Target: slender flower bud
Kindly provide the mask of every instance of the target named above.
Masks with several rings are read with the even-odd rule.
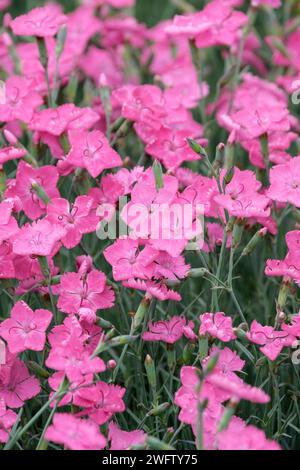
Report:
[[[242,256],[246,256],[253,252],[258,244],[261,240],[263,238],[267,235],[267,229],[265,228],[263,228],[258,231],[255,234],[243,250],[242,255]]]
[[[153,168],[154,177],[155,177],[156,190],[158,191],[164,187],[163,178],[163,173],[161,163],[156,160],[155,160],[152,168]]]
[[[18,140],[14,134],[10,131],[6,129],[4,129],[3,133],[5,138],[9,144],[14,145],[16,145],[18,142]]]
[[[156,378],[156,374],[155,365],[153,360],[150,355],[147,355],[144,363],[146,371],[149,384],[151,388],[154,392],[156,391],[157,383]]]
[[[239,401],[235,400],[232,399],[229,403],[225,409],[224,413],[222,417],[218,426],[218,432],[220,432],[224,430],[228,427],[229,423],[235,412]]]

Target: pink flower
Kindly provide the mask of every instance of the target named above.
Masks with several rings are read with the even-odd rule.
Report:
[[[297,339],[286,331],[279,331],[275,330],[270,326],[263,326],[255,320],[254,320],[251,325],[250,331],[247,334],[247,338],[252,342],[261,346],[260,349],[262,353],[266,356],[272,361],[276,359],[281,352],[284,347],[292,346]]]
[[[227,377],[234,381],[240,380],[235,373],[241,371],[245,365],[245,361],[242,360],[234,350],[233,352],[230,348],[226,347],[224,349],[220,349],[215,346],[210,349],[209,355],[202,361],[202,365],[206,366],[212,357],[218,354],[218,360],[215,368],[213,372],[215,372],[223,374]]]
[[[90,128],[99,120],[99,116],[90,108],[81,108],[77,107],[72,103],[67,103],[55,108],[48,108],[35,113],[30,123],[30,129],[41,132],[46,132],[57,137],[70,130],[86,130]]]
[[[126,239],[119,239],[112,245],[105,249],[104,254],[105,259],[113,266],[113,276],[116,281],[128,280],[132,278],[149,279],[153,276],[154,270],[154,262],[158,255],[158,252],[150,247],[146,247],[142,250],[138,240],[128,238]]]
[[[69,314],[78,313],[80,308],[89,308],[96,312],[99,309],[106,309],[113,306],[114,298],[114,292],[106,284],[106,277],[101,271],[93,270],[84,277],[77,273],[66,273],[61,278],[60,289],[60,293],[58,301],[58,308],[64,312]]]
[[[34,397],[40,393],[40,386],[38,380],[30,375],[24,363],[19,359],[12,355],[8,354],[8,358],[5,365],[0,365],[0,400],[3,399],[6,405],[11,408],[21,408],[24,404],[24,402]]]
[[[214,0],[209,3],[201,12],[190,15],[182,16],[175,16],[172,25],[167,27],[167,32],[171,34],[186,37],[190,39],[195,39],[197,47],[208,47],[216,45],[231,45],[241,27],[247,23],[248,19],[246,15],[241,12],[235,12],[228,6],[220,4],[220,0]]]
[[[57,5],[52,4],[39,8],[35,8],[28,13],[20,16],[13,20],[10,25],[15,35],[43,37],[52,36],[56,35],[60,27],[66,23],[67,19],[65,15],[61,14],[61,10]]]
[[[268,197],[276,201],[284,203],[289,203],[295,205],[296,207],[300,207],[300,157],[296,157],[291,159],[288,163],[277,165],[271,168],[270,173],[270,187],[267,193]]]
[[[45,438],[49,441],[64,445],[67,449],[74,450],[88,451],[91,450],[103,450],[106,444],[106,440],[99,431],[98,427],[92,421],[76,418],[76,417],[66,413],[56,413],[53,418],[53,422],[46,431]]]
[[[26,150],[12,146],[8,146],[10,147],[5,147],[1,149],[0,150],[0,165],[2,165],[7,162],[13,160],[15,160],[21,158],[27,154]]]
[[[3,241],[0,245],[0,279],[6,279],[13,278],[16,276],[14,263],[13,258],[14,260],[14,256],[12,252],[12,248],[11,243],[7,242],[8,241]]]
[[[16,303],[11,311],[10,318],[3,321],[0,325],[0,335],[7,341],[10,352],[16,354],[27,350],[42,351],[45,345],[46,337],[46,330],[50,324],[52,318],[52,314],[49,310],[40,309],[33,311],[25,302],[21,301]]]
[[[48,220],[39,220],[31,225],[25,224],[14,238],[13,243],[13,252],[18,255],[50,256],[55,249],[58,243],[65,235],[65,231],[60,225],[52,225]]]
[[[226,315],[222,312],[218,312],[214,314],[212,313],[205,313],[200,316],[201,323],[199,333],[200,335],[204,335],[208,333],[211,336],[220,340],[224,342],[228,342],[237,338],[233,331],[232,322],[232,318]]]
[[[252,6],[257,7],[261,6],[262,5],[266,5],[275,8],[279,8],[281,5],[281,0],[251,0],[251,2]]]
[[[47,207],[47,215],[46,220],[49,220],[53,224],[58,224],[66,231],[66,235],[61,240],[64,246],[69,249],[73,248],[79,244],[84,234],[93,232],[97,229],[98,219],[95,213],[92,212],[93,199],[86,196],[78,196],[73,204],[71,204],[65,199],[60,198],[52,200],[50,204]]]
[[[288,324],[284,323],[281,325],[281,329],[286,332],[288,332],[289,335],[296,337],[300,337],[300,313],[298,313],[298,315],[293,316],[292,319],[291,324]]]
[[[88,350],[81,341],[73,337],[68,344],[63,344],[53,347],[46,361],[46,366],[57,371],[63,371],[71,383],[72,382],[77,382],[81,383],[85,381],[86,376],[102,372],[106,369],[105,364],[99,357],[91,358],[91,351]]]
[[[213,385],[216,389],[220,389],[224,391],[229,393],[233,399],[241,400],[241,399],[253,402],[262,404],[270,402],[270,397],[262,390],[256,387],[252,387],[249,385],[241,381],[239,382],[233,381],[224,375],[218,374],[211,374],[209,377],[209,383]]]
[[[111,148],[108,141],[102,132],[98,131],[87,132],[83,130],[75,130],[68,133],[71,148],[67,158],[68,162],[78,167],[86,168],[91,175],[95,178],[99,176],[104,170],[114,168],[122,165],[122,160],[115,150]]]
[[[217,441],[218,445],[217,446],[219,450],[227,451],[230,450],[238,450],[242,451],[249,450],[258,450],[263,451],[272,450],[281,450],[280,446],[274,441],[267,439],[264,432],[254,426],[247,426],[241,419],[234,417],[229,424],[228,428],[218,434]]]
[[[11,200],[5,200],[2,202],[0,202],[0,245],[4,241],[9,239],[18,232],[18,225],[16,220],[12,217],[12,213],[14,205]]]
[[[175,170],[184,162],[198,160],[199,156],[193,151],[191,149],[187,142],[187,138],[191,135],[184,131],[170,129],[166,127],[162,127],[156,134],[155,140],[147,145],[145,150],[150,155],[161,161],[168,170]]]
[[[122,431],[117,424],[111,422],[109,425],[109,434],[108,438],[111,442],[110,451],[116,450],[120,451],[121,450],[127,450],[133,446],[138,445],[144,444],[145,440],[147,436],[144,432],[140,430],[130,431],[131,432]]]
[[[144,341],[160,341],[164,342],[168,344],[173,344],[179,340],[180,340],[184,333],[184,328],[188,326],[193,329],[194,325],[192,321],[187,321],[184,317],[174,316],[171,320],[161,321],[155,323],[149,322],[148,327],[149,331],[144,333],[142,337]]]
[[[9,439],[9,435],[17,419],[17,414],[11,410],[7,410],[6,407],[5,403],[3,399],[0,399],[0,443],[6,443]]]
[[[126,389],[121,387],[103,382],[98,382],[94,385],[81,389],[74,399],[74,404],[75,404],[86,409],[79,414],[84,415],[88,415],[90,419],[91,419],[99,425],[106,423],[115,413],[120,413],[125,411],[125,406],[123,399]]]
[[[22,161],[20,161],[17,170],[16,179],[11,182],[10,186],[6,192],[6,197],[10,197],[15,196],[19,197],[22,205],[22,208],[27,216],[31,219],[34,220],[38,218],[46,213],[46,204],[39,198],[34,186],[39,185],[50,199],[59,197],[59,193],[56,186],[59,178],[57,169],[53,166],[45,166],[38,168],[34,168]]]
[[[243,218],[248,217],[268,217],[270,213],[269,205],[270,201],[266,196],[260,194],[259,191],[261,187],[261,183],[256,180],[255,173],[249,170],[241,171],[235,167],[234,175],[232,181],[225,187],[225,194],[221,194],[214,197],[214,200],[222,207],[228,210],[229,214],[233,216]]]
[[[4,10],[10,6],[11,2],[11,0],[1,0],[0,3],[0,10]]]
[[[10,76],[6,82],[5,87],[5,99],[3,104],[0,100],[0,117],[1,121],[8,122],[19,120],[26,123],[30,121],[36,108],[37,108],[44,103],[40,95],[33,89],[31,80],[24,77],[16,76]]]

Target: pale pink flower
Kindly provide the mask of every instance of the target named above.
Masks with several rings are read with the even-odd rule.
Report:
[[[219,433],[217,437],[217,446],[219,450],[227,451],[230,450],[237,450],[242,451],[251,450],[264,451],[281,450],[281,448],[277,442],[267,439],[264,432],[252,425],[248,426],[239,418],[234,417],[229,424],[228,428]]]
[[[201,12],[189,15],[181,16],[176,16],[173,20],[173,24],[166,29],[168,33],[185,37],[190,39],[194,39],[198,47],[209,47],[217,45],[230,45],[234,42],[235,38],[241,27],[247,23],[248,19],[244,13],[234,11],[228,6],[221,4],[219,0],[214,0],[209,3]]]
[[[53,418],[53,423],[48,428],[46,432],[45,437],[48,441],[63,445],[70,450],[82,451],[101,450],[106,446],[106,441],[102,434],[99,431],[98,427],[92,421],[77,418],[71,414],[63,413],[56,413]]]
[[[111,443],[110,447],[110,451],[116,450],[120,451],[121,450],[127,450],[136,445],[141,445],[145,442],[147,435],[141,430],[135,430],[130,432],[121,430],[118,425],[113,422],[109,423],[109,433],[108,438]]]
[[[10,25],[15,35],[43,37],[52,36],[56,35],[60,27],[66,23],[67,17],[61,13],[61,10],[59,6],[54,4],[48,4],[47,6],[39,8],[35,8],[28,13],[20,16],[13,20]]]
[[[44,309],[40,309],[33,311],[25,302],[21,301],[16,303],[11,311],[9,319],[3,321],[0,325],[0,334],[7,342],[10,352],[15,354],[27,350],[42,351],[45,345],[46,337],[46,331],[52,319],[53,314],[49,311]]]
[[[242,399],[256,403],[267,403],[270,401],[270,397],[262,390],[256,387],[252,387],[242,381],[238,382],[233,381],[224,375],[218,374],[213,374],[209,376],[209,383],[213,385],[216,389],[220,389],[224,391],[229,393],[233,399],[240,400]]]
[[[114,293],[111,288],[106,285],[106,276],[101,272],[93,269],[86,277],[82,277],[79,273],[66,273],[61,278],[60,289],[60,293],[58,301],[58,308],[64,312],[69,314],[78,313],[80,308],[89,308],[96,312],[99,309],[106,309],[112,307],[114,302]]]
[[[199,333],[200,335],[204,335],[208,333],[211,336],[220,340],[224,342],[228,342],[237,338],[233,331],[232,321],[231,317],[227,316],[222,312],[218,312],[214,314],[212,313],[205,313],[200,316],[201,323]]]
[[[261,6],[262,5],[266,5],[275,8],[279,8],[281,5],[281,0],[251,0],[251,2],[252,6],[257,7]]]

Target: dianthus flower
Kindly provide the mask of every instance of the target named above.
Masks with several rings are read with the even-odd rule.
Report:
[[[27,350],[42,351],[45,345],[46,337],[46,331],[52,319],[53,314],[49,311],[44,309],[40,309],[33,311],[25,302],[21,301],[15,304],[10,314],[10,318],[3,321],[0,325],[0,336],[6,340],[11,353],[19,353]]]

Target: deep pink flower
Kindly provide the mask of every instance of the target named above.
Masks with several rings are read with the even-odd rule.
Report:
[[[40,95],[33,89],[31,80],[24,77],[16,76],[10,76],[5,84],[5,98],[4,102],[0,101],[0,121],[9,122],[17,120],[27,123],[31,120],[35,109],[42,105],[43,101]]]
[[[13,160],[15,160],[21,158],[27,154],[26,150],[12,146],[8,146],[1,149],[0,150],[0,165],[2,165],[7,162]]]
[[[56,413],[53,418],[53,424],[46,430],[45,438],[49,441],[64,445],[67,449],[81,451],[101,450],[106,446],[106,441],[102,434],[99,431],[98,427],[92,421],[76,418],[76,417],[66,413]]]
[[[66,23],[67,17],[61,13],[61,10],[58,5],[52,4],[47,5],[47,6],[39,8],[35,8],[28,13],[20,16],[13,20],[10,25],[15,35],[43,37],[54,36],[58,31],[60,27]]]
[[[65,231],[60,225],[52,225],[48,220],[39,220],[31,225],[27,224],[22,227],[19,232],[14,238],[13,243],[13,252],[17,255],[50,256],[56,248],[57,244],[65,235]]]
[[[0,399],[0,443],[5,443],[8,441],[10,432],[17,419],[17,414],[11,410],[7,410],[6,407],[5,403],[3,399]]]
[[[142,430],[136,430],[128,432],[121,430],[118,425],[113,422],[109,423],[109,434],[108,438],[111,442],[110,451],[116,450],[120,451],[121,450],[127,450],[135,445],[139,445],[144,444],[145,440],[147,436]]]
[[[70,152],[67,157],[68,162],[78,167],[86,168],[91,175],[95,178],[99,176],[104,170],[114,168],[122,165],[122,160],[116,151],[111,148],[107,139],[103,133],[99,131],[86,132],[85,130],[78,130],[70,131],[68,135],[71,146]]]
[[[40,309],[33,311],[25,302],[21,301],[16,303],[11,311],[9,319],[3,321],[0,325],[0,335],[7,341],[10,352],[15,353],[19,353],[26,350],[42,351],[44,347],[46,339],[46,331],[52,319],[52,314],[49,310]]]
[[[158,256],[158,252],[152,248],[147,246],[143,250],[138,240],[128,238],[126,239],[119,239],[112,245],[105,249],[104,254],[105,259],[113,266],[113,276],[116,281],[121,281],[134,278],[147,279],[151,279],[154,273],[154,262]]]
[[[252,342],[261,346],[260,351],[272,361],[273,361],[278,357],[284,347],[292,346],[295,342],[296,338],[285,331],[274,330],[274,328],[270,326],[263,326],[255,320],[254,320],[251,325],[250,331],[247,334],[248,339]]]
[[[99,309],[106,309],[112,307],[114,302],[114,292],[106,284],[106,277],[101,271],[93,270],[84,277],[77,273],[66,273],[61,277],[60,290],[60,295],[58,301],[58,308],[67,313],[78,313],[80,308],[90,308],[96,312]]]
[[[90,128],[99,120],[99,116],[90,108],[80,108],[71,103],[67,103],[55,108],[48,108],[35,113],[30,123],[30,129],[41,132],[46,132],[57,137],[70,130],[86,130]]]
[[[35,220],[46,213],[46,205],[38,196],[34,188],[36,184],[41,187],[50,199],[59,197],[60,195],[56,186],[59,178],[57,169],[53,166],[45,166],[38,168],[34,168],[28,164],[20,160],[17,171],[16,179],[12,181],[6,193],[6,197],[19,196],[24,212],[30,219]]]
[[[3,399],[7,406],[11,408],[21,408],[26,400],[28,400],[34,397],[40,393],[40,388],[39,381],[34,377],[30,376],[26,366],[21,360],[12,355],[7,354],[8,356],[6,364],[0,366],[0,399]]]
[[[214,314],[212,313],[205,313],[200,316],[201,323],[199,333],[200,335],[204,335],[208,333],[211,336],[220,340],[224,342],[228,342],[237,338],[233,331],[232,321],[231,317],[227,316],[222,312],[218,312]]]
[[[12,218],[12,213],[14,206],[13,202],[10,200],[5,200],[2,202],[0,202],[0,245],[4,241],[9,239],[18,232],[18,226],[17,222],[13,216]]]
[[[85,408],[81,415],[87,415],[99,425],[101,425],[108,421],[115,413],[125,412],[125,406],[123,399],[126,389],[119,386],[102,382],[98,382],[94,385],[81,389],[74,399],[74,404],[79,406]]]
[[[47,215],[46,220],[49,220],[53,224],[57,224],[63,227],[66,232],[66,234],[61,240],[64,246],[69,249],[73,248],[79,244],[84,234],[93,232],[96,230],[98,222],[98,218],[95,213],[92,212],[93,199],[86,196],[78,196],[73,204],[71,204],[65,199],[60,198],[51,200],[53,201],[47,206]]]

